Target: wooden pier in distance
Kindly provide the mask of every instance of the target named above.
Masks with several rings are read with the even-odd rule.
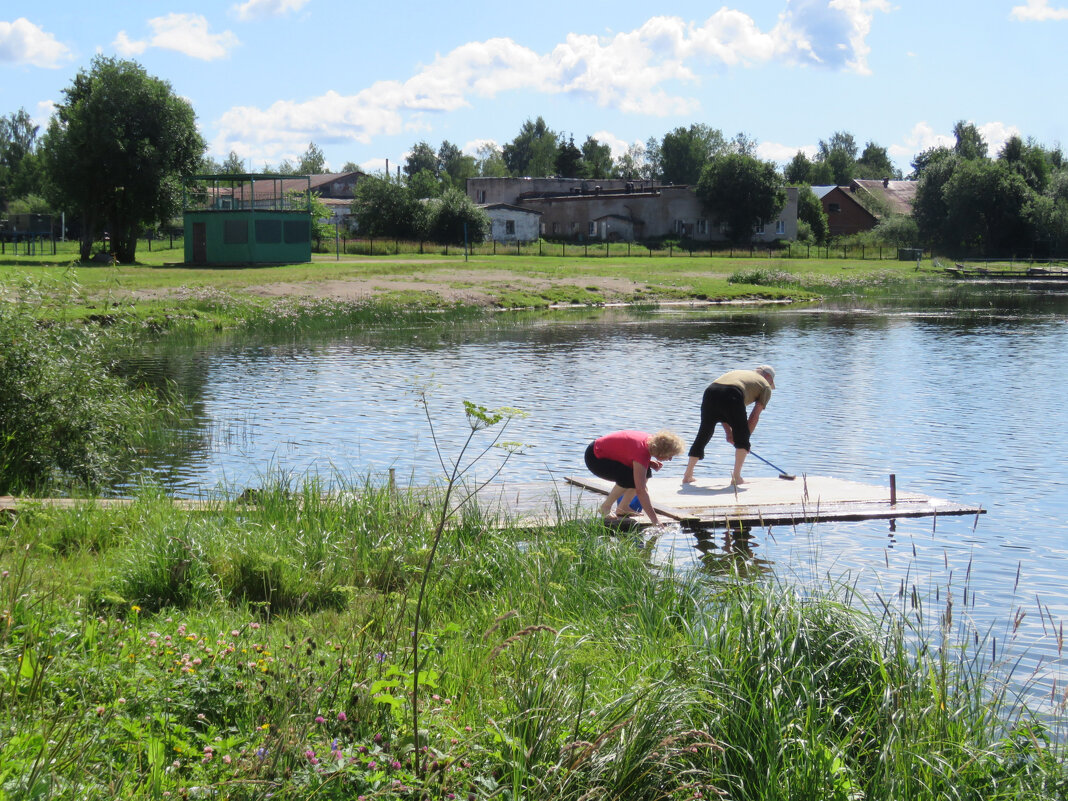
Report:
[[[700,479],[694,484],[683,485],[679,476],[653,476],[648,483],[650,497],[661,522],[679,522],[695,528],[719,528],[735,530],[824,522],[984,514],[983,508],[915,493],[897,493],[892,475],[890,485],[884,487],[821,476],[799,476],[790,481],[774,477],[749,477],[741,486],[733,487],[726,478]],[[536,482],[494,482],[480,489],[475,500],[482,514],[496,525],[551,526],[567,521],[596,517],[611,484],[591,476]],[[17,513],[19,509],[38,507],[65,508],[93,505],[104,508],[131,504],[131,499],[118,498],[74,499],[69,498],[37,499],[0,496],[0,512]],[[230,504],[253,506],[256,500],[242,497],[230,501],[174,498],[171,502],[178,508],[191,512],[209,511]],[[627,524],[639,527],[651,525],[647,516],[642,512],[629,519]],[[454,500],[465,493],[456,492]]]

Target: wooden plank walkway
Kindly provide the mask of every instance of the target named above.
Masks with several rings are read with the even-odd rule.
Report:
[[[700,479],[691,485],[682,485],[679,477],[654,477],[649,480],[650,497],[660,518],[694,527],[742,529],[821,522],[985,514],[982,507],[911,493],[891,492],[890,488],[819,476],[799,476],[793,481],[761,477],[747,479],[740,487],[732,487],[726,479]],[[557,481],[494,483],[478,491],[476,500],[481,514],[496,525],[550,526],[569,521],[595,517],[611,485],[596,477],[568,477]],[[32,499],[0,496],[0,512],[16,513],[21,509],[39,507],[71,509],[89,505],[105,508],[129,505],[133,500],[125,498],[76,499],[66,498]],[[194,512],[211,511],[231,504],[251,506],[247,497],[229,501],[174,498],[172,502],[179,509]],[[633,517],[634,526],[651,525],[645,513]]]

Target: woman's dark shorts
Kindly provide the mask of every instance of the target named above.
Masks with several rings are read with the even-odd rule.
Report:
[[[594,453],[594,443],[591,442],[585,452],[585,463],[588,469],[596,476],[625,488],[631,489],[635,487],[633,467],[611,459],[597,457]]]

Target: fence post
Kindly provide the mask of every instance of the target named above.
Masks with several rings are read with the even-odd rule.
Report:
[[[517,256],[522,254],[521,253],[521,245],[520,241],[517,236],[516,242],[517,248]]]

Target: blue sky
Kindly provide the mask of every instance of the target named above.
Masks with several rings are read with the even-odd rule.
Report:
[[[135,0],[107,0],[97,5],[71,0],[0,7],[0,115],[24,108],[44,127],[63,90],[97,53],[134,59],[191,102],[212,156],[222,159],[235,150],[254,172],[298,157],[314,140],[334,170],[351,161],[370,171],[400,164],[413,143],[450,141],[473,154],[486,140],[505,145],[527,119],[542,116],[550,127],[581,142],[591,134],[620,154],[630,145],[695,122],[757,139],[761,156],[782,163],[841,129],[885,147],[904,172],[920,149],[949,141],[956,120],[974,121],[994,152],[1014,132],[1048,146],[1068,144],[1068,114],[1063,99],[1068,66],[1068,0],[728,0],[726,5],[682,1],[657,4],[629,0],[564,2],[367,3],[362,0]]]

